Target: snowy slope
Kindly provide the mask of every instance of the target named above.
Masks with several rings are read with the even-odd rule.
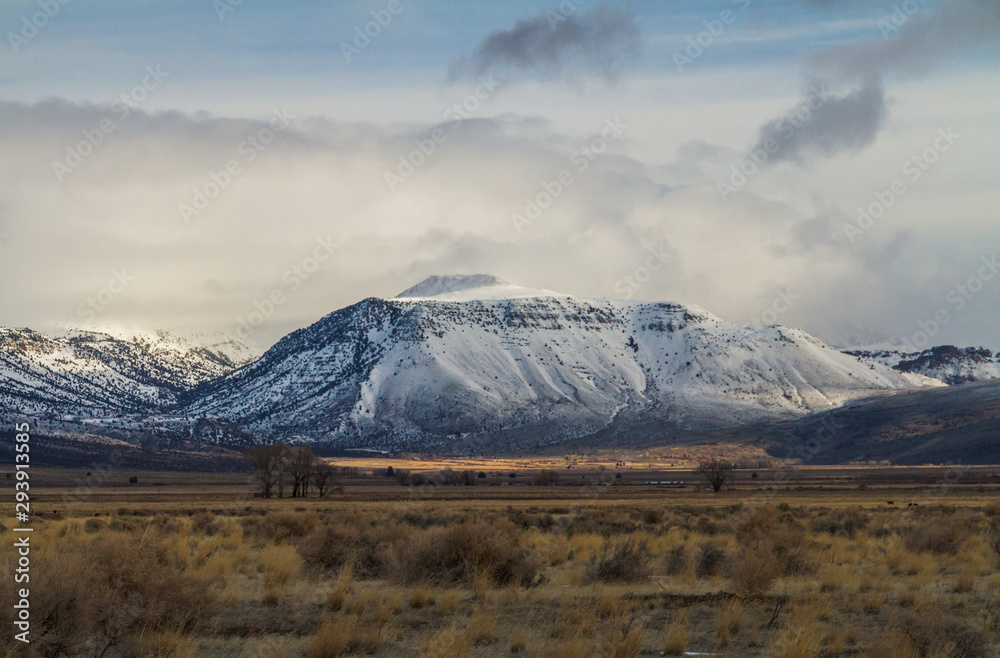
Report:
[[[386,447],[529,430],[549,442],[595,432],[620,417],[658,417],[669,427],[693,430],[776,415],[792,415],[830,408],[856,397],[941,383],[846,354],[801,331],[779,327],[752,328],[729,324],[695,306],[579,298],[545,291],[520,288],[487,275],[432,277],[393,299],[370,298],[329,315],[313,325],[287,336],[255,363],[191,391],[184,414],[216,416],[235,421],[269,437],[332,441],[342,444]]]
[[[98,331],[66,330],[54,338],[28,329],[0,328],[0,410],[28,414],[64,416],[100,416],[109,414],[147,412],[161,406],[175,403],[178,394],[199,383],[219,377],[251,360],[255,355],[249,348],[233,338],[222,335],[201,335],[185,338],[163,332],[153,334],[140,331],[112,329]]]
[[[1000,378],[1000,359],[996,359],[990,350],[983,348],[959,348],[948,344],[921,351],[906,350],[888,346],[878,346],[860,347],[845,349],[845,353],[870,361],[891,367],[900,372],[919,374],[939,380],[950,385]]]

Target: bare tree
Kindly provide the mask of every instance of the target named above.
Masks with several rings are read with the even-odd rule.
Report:
[[[339,489],[339,485],[337,481],[337,468],[330,463],[321,459],[317,459],[312,468],[312,480],[317,490],[319,497],[324,497],[328,488],[332,486],[335,489]]]
[[[284,444],[269,444],[254,447],[246,451],[245,458],[253,470],[253,476],[259,487],[260,492],[263,497],[268,498],[272,496],[275,485],[280,482],[282,470],[281,466]]]
[[[289,447],[286,456],[284,466],[292,484],[292,497],[305,497],[308,492],[308,487],[311,477],[311,472],[315,458],[312,449],[305,445]]]
[[[728,473],[733,467],[733,463],[717,457],[710,460],[699,463],[698,471],[710,484],[714,492],[720,491],[727,477]]]

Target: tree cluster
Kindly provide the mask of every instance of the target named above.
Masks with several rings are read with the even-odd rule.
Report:
[[[433,473],[421,473],[398,469],[390,473],[391,465],[386,473],[387,477],[394,477],[402,486],[421,486],[425,485],[438,486],[474,486],[478,475],[472,471],[456,471],[448,469]],[[482,473],[482,478],[485,478],[485,473]]]
[[[282,443],[262,445],[248,449],[245,453],[246,460],[253,472],[253,480],[260,496],[270,498],[276,495],[284,498],[286,487],[291,489],[291,498],[306,497],[314,487],[319,497],[323,497],[331,490],[341,490],[341,472],[337,467],[324,460],[317,458],[310,447],[305,445],[289,445]]]

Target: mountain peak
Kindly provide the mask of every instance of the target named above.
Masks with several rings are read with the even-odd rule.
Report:
[[[456,274],[452,275],[432,275],[396,296],[396,299],[408,300],[413,299],[452,301],[463,301],[487,299],[564,296],[559,293],[547,290],[526,288],[512,284],[495,276],[486,274],[475,274],[469,275]]]
[[[433,297],[478,288],[491,287],[499,285],[510,285],[509,283],[492,275],[484,274],[474,274],[468,275],[454,274],[452,275],[432,275],[399,294],[396,298],[417,298]]]

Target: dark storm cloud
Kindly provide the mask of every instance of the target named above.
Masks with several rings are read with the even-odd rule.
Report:
[[[641,43],[641,34],[633,12],[624,8],[602,5],[583,15],[573,2],[565,2],[555,9],[547,10],[531,18],[517,21],[513,27],[489,34],[480,45],[473,56],[459,61],[452,68],[449,76],[453,79],[464,75],[503,74],[508,77],[524,74],[550,79],[575,76],[579,74],[598,75],[612,80],[618,77],[627,63],[638,56]]]
[[[859,85],[844,96],[828,98],[809,114],[808,120],[794,125],[789,121],[809,98],[784,116],[766,123],[759,130],[758,147],[769,138],[777,140],[780,149],[768,162],[790,160],[802,163],[806,156],[833,157],[842,152],[861,149],[873,143],[885,122],[887,113],[886,96],[882,81],[884,76],[923,73],[949,56],[970,52],[1000,40],[1000,4],[993,0],[957,0],[934,6],[927,5],[924,0],[914,0],[903,5],[893,5],[892,11],[878,21],[879,36],[822,50],[808,57],[806,75],[822,84]]]
[[[801,162],[805,158],[812,155],[831,157],[841,152],[862,149],[873,142],[885,121],[887,110],[885,93],[880,78],[872,76],[858,88],[840,97],[834,97],[814,90],[799,106],[781,118],[772,121],[760,127],[757,148],[765,147],[769,142],[778,148],[770,158],[771,162],[786,160]]]

